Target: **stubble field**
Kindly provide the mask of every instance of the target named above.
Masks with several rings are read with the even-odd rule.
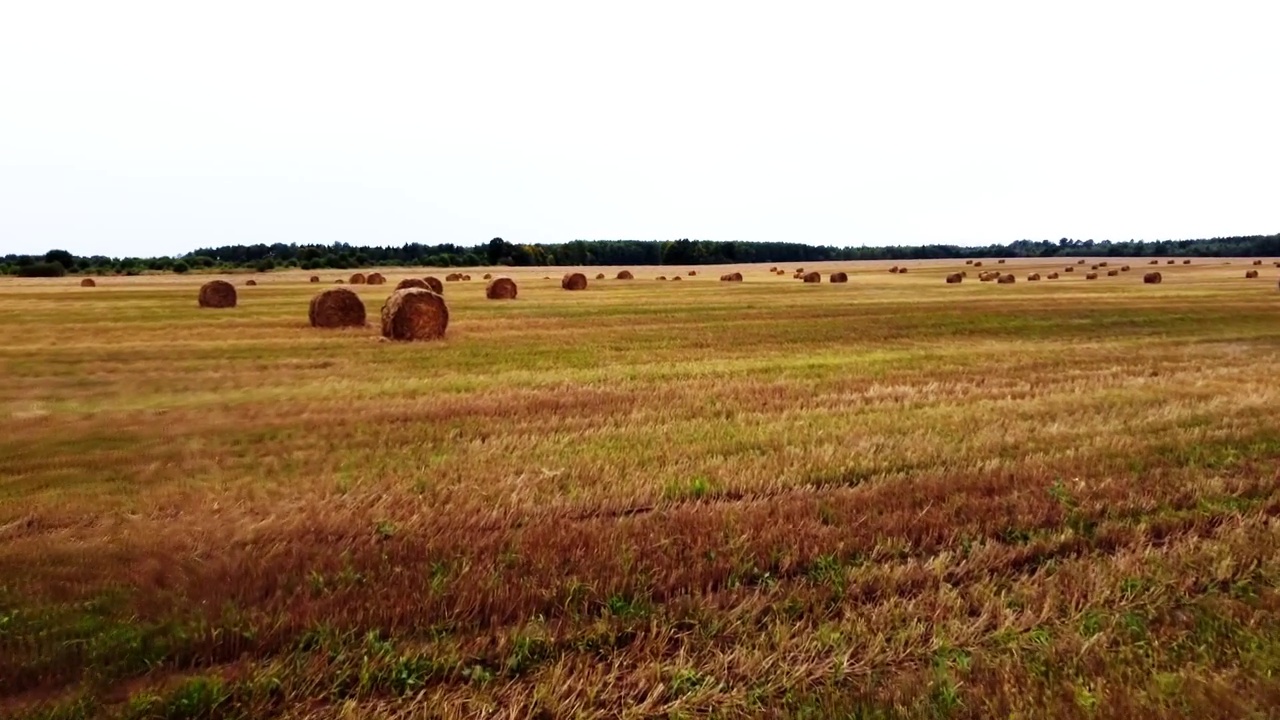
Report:
[[[428,717],[1269,717],[1280,704],[1280,383],[1280,270],[1241,259],[1198,259],[1161,268],[1163,284],[1143,285],[1144,259],[1119,276],[1085,280],[1083,266],[1057,280],[1025,281],[1075,262],[1009,260],[1016,284],[981,283],[962,262],[907,262],[908,275],[887,274],[890,263],[818,264],[825,282],[811,286],[759,266],[701,267],[678,283],[655,281],[691,268],[632,268],[637,279],[593,279],[585,292],[561,291],[558,268],[517,270],[518,300],[486,301],[481,278],[445,287],[452,322],[443,342],[380,343],[376,329],[321,331],[306,326],[309,297],[345,273],[297,272],[235,276],[239,308],[197,309],[198,276],[103,278],[91,289],[73,279],[0,281],[0,718]],[[396,280],[440,271],[387,270],[388,286],[356,286],[373,318]],[[968,269],[962,285],[944,285],[944,274]],[[825,283],[832,270],[850,272],[847,285]],[[744,273],[743,284],[716,281],[732,269]]]

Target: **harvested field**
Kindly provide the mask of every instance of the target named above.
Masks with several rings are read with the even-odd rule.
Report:
[[[319,333],[301,318],[315,292],[306,270],[270,273],[234,312],[201,311],[191,302],[206,277],[115,276],[88,294],[68,279],[0,278],[0,578],[0,717],[622,717],[1269,717],[1280,700],[1274,678],[1280,663],[1280,387],[1280,307],[1274,282],[1240,283],[1242,270],[1213,261],[1166,268],[1162,285],[1123,281],[945,285],[960,262],[920,261],[908,276],[886,274],[888,263],[806,263],[811,272],[849,272],[853,286],[810,286],[745,265],[699,267],[701,275],[751,274],[751,284],[598,282],[586,293],[564,293],[545,268],[511,268],[521,301],[492,303],[475,287],[454,288],[447,338],[431,343],[379,342],[379,327]],[[1065,260],[1010,258],[1000,271],[1022,275],[1060,270]],[[346,284],[368,304],[381,302],[388,289]],[[632,268],[644,279],[689,268]]]

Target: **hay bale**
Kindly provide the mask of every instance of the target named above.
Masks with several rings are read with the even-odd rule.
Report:
[[[358,272],[351,275],[349,279],[349,283],[354,285],[359,284],[366,284],[366,278],[364,274]]]
[[[256,286],[257,284],[256,280],[252,279],[250,279],[246,281],[245,285],[248,286]]]
[[[671,280],[674,281],[681,281],[683,280],[682,276],[677,275],[673,276],[672,276]]]
[[[366,310],[363,302],[355,292],[345,288],[330,288],[319,293],[310,301],[309,318],[312,327],[322,328],[363,327],[366,323]]]
[[[439,294],[443,294],[444,289],[444,285],[437,277],[431,276],[427,276],[422,278],[430,290]]]
[[[998,259],[997,262],[999,264],[1005,264],[1007,260],[1003,259]]]
[[[1118,276],[1119,272],[1119,271],[1115,269],[1112,269],[1107,271],[1107,276],[1111,277]]]
[[[693,277],[697,275],[697,271],[695,270],[691,270],[687,272],[687,276]]]
[[[1016,282],[1015,276],[1011,274],[1005,274],[999,276],[997,280],[997,284],[1012,284]]]
[[[1074,272],[1074,267],[1072,266],[1067,266],[1064,268],[1064,272],[1068,272],[1069,273]]]
[[[803,278],[803,282],[807,284],[814,283],[821,283],[822,277],[820,273],[814,271],[805,274]]]
[[[1040,274],[1036,273],[1030,273],[1027,278],[1028,281],[1037,281],[1041,280]]]
[[[784,269],[780,269],[775,273],[778,275],[785,275],[786,271]],[[1280,264],[1277,265],[1280,266]]]
[[[588,282],[586,276],[581,273],[571,272],[565,274],[562,278],[561,285],[563,289],[573,291],[586,289]]]
[[[416,278],[407,278],[398,282],[394,289],[395,290],[399,290],[412,287],[414,288],[431,289],[430,285],[426,281]]]
[[[339,278],[334,281],[335,284],[345,284],[345,282],[343,279]]]
[[[381,312],[381,332],[383,337],[392,340],[409,341],[435,339],[444,336],[448,323],[448,309],[442,296],[429,290],[411,288],[396,291],[389,297]]]
[[[903,274],[907,273],[908,272],[908,268],[902,267],[904,268],[900,268],[899,272]]]
[[[971,259],[967,260],[965,262],[966,265],[973,265],[974,263],[975,262]]]
[[[769,272],[777,274],[778,269],[776,266],[772,266],[769,270]]]
[[[491,273],[485,273],[483,277],[484,280],[491,280],[493,277]]]
[[[1151,260],[1150,260],[1148,264],[1151,265],[1157,265],[1159,264],[1159,260],[1155,259]]]
[[[1183,260],[1182,263],[1184,265],[1189,265],[1191,264],[1191,260],[1189,259],[1185,259],[1187,260]]]
[[[1254,259],[1252,263],[1255,266],[1260,266],[1263,264],[1261,260]]]
[[[985,271],[979,274],[979,278],[981,282],[989,282],[997,279],[1000,273],[992,271],[992,272]]]
[[[1098,264],[1099,267],[1108,267],[1108,261],[1104,261],[1099,263]]]
[[[847,273],[843,272],[835,272],[830,275],[829,282],[834,283],[848,283],[848,277]]]
[[[981,261],[975,261],[972,263],[974,267],[981,267],[983,266],[983,262]]]
[[[805,272],[803,268],[797,268],[795,271],[796,274],[801,275]]]
[[[606,279],[606,277],[604,273],[598,273],[595,278],[597,280],[602,280]]]
[[[96,287],[96,282],[91,278],[85,278],[80,281],[80,287]]]
[[[312,283],[319,283],[320,281],[319,275],[318,277],[314,275],[310,277],[309,282]]]
[[[1166,263],[1168,265],[1173,265],[1177,262],[1176,261],[1172,259],[1168,259]]]
[[[630,280],[634,279],[634,274],[627,270],[623,270],[618,272],[616,276],[616,280]]]
[[[464,274],[462,277],[463,282],[464,281],[471,281],[472,277],[468,274]]]
[[[1146,284],[1158,284],[1162,282],[1162,274],[1159,272],[1149,272],[1144,274],[1143,281]]]
[[[664,275],[656,277],[656,280],[661,281],[666,281],[667,277]]]
[[[510,277],[499,277],[491,280],[486,284],[485,294],[488,299],[516,299],[518,289],[516,284]]]
[[[445,281],[448,282],[456,282],[462,280],[462,275],[459,273],[451,273],[446,276]]]
[[[1054,280],[1059,279],[1059,274],[1060,273],[1054,272],[1049,274],[1045,277],[1050,280]]]
[[[1131,268],[1130,267],[1129,265],[1124,265],[1120,267],[1120,271],[1123,272],[1129,272]]]
[[[888,272],[892,274],[896,274],[900,272],[899,266],[896,265],[891,267],[888,271]]]
[[[235,307],[237,302],[237,296],[235,288],[231,283],[221,280],[213,280],[203,285],[199,290],[198,301],[200,307],[215,308],[228,308]]]
[[[1093,264],[1091,267],[1092,270],[1096,270],[1099,269],[1099,265],[1097,264]]]
[[[1258,271],[1254,270],[1250,270],[1246,272],[1245,277],[1247,279],[1253,279],[1259,277]]]
[[[958,284],[962,282],[963,276],[959,273],[952,273],[947,275],[945,280],[947,284]]]
[[[721,281],[728,282],[742,282],[743,278],[742,274],[737,272],[729,273],[721,276]]]
[[[1275,261],[1274,264],[1275,267],[1280,268],[1280,261]]]
[[[1086,280],[1093,280],[1097,279],[1098,275],[1096,272],[1091,272],[1086,274]]]
[[[1082,259],[1079,259],[1077,262],[1078,265],[1082,265],[1086,264],[1086,260]]]

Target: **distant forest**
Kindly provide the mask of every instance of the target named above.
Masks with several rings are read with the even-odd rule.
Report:
[[[848,247],[794,243],[691,240],[578,240],[561,244],[516,244],[497,238],[476,246],[409,244],[396,247],[384,246],[271,244],[237,245],[198,249],[180,257],[120,258],[101,256],[81,257],[60,249],[40,255],[6,255],[0,259],[0,274],[34,277],[73,274],[140,274],[146,272],[204,272],[234,270],[270,271],[278,268],[337,269],[385,266],[482,266],[685,265],[770,262],[797,263],[825,261],[959,259],[1075,256],[1168,256],[1173,257],[1280,256],[1280,234],[1188,240],[1131,241],[1057,240],[1021,240],[1004,245],[970,246],[947,245]]]

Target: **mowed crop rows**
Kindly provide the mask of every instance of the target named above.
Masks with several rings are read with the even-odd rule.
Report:
[[[1162,284],[1144,285],[1145,260],[1123,275],[1025,282],[1027,273],[1061,271],[1070,260],[985,262],[1017,277],[1016,284],[981,283],[961,262],[853,263],[806,266],[824,279],[811,284],[760,266],[631,268],[635,281],[612,280],[619,268],[587,268],[587,290],[562,291],[559,268],[514,269],[518,300],[486,300],[483,280],[445,284],[451,322],[443,341],[381,342],[376,328],[317,330],[307,325],[309,299],[349,272],[294,272],[235,277],[237,308],[198,309],[199,277],[154,277],[0,281],[0,717],[1243,717],[1280,707],[1280,490],[1280,294],[1271,260],[1250,280],[1251,260],[1196,259],[1191,266],[1161,266]],[[349,286],[365,300],[371,322],[399,279],[437,272],[386,269],[387,286]]]

